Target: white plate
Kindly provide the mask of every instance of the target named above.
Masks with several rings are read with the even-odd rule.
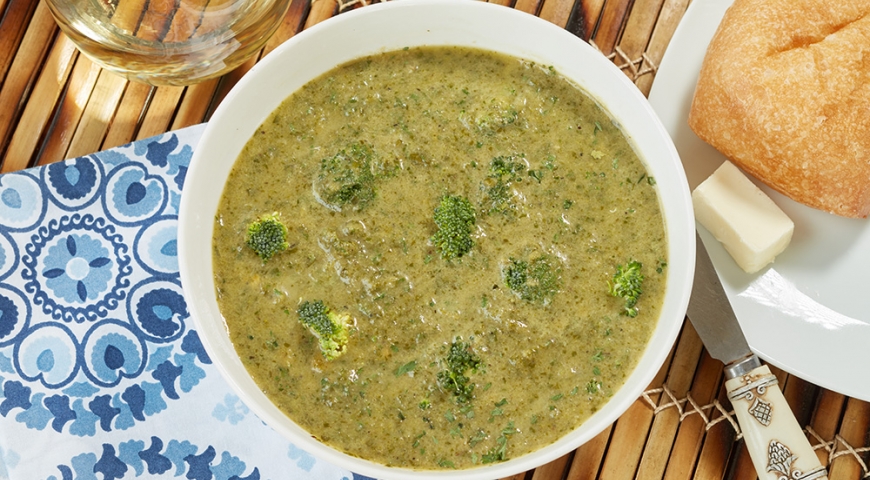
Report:
[[[795,221],[795,231],[791,244],[772,266],[752,276],[743,272],[713,237],[703,227],[699,230],[753,351],[770,363],[817,385],[863,400],[870,400],[870,277],[867,270],[870,265],[870,220],[845,219],[803,206],[762,185],[763,190]],[[689,7],[675,33],[658,71],[648,99],[672,136],[681,157],[692,190],[724,161],[724,157],[697,137],[687,125],[688,112],[700,68],[708,45],[731,0],[695,0]]]

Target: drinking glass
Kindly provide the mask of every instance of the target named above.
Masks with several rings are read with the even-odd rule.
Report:
[[[287,10],[290,0],[45,0],[61,29],[83,53],[101,66],[131,79],[153,85],[189,85],[220,75],[238,66],[254,54],[276,30]]]

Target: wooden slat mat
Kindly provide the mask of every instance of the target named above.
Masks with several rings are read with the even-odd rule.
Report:
[[[0,171],[8,172],[106,149],[163,132],[207,121],[214,108],[244,73],[256,62],[256,58],[224,77],[190,87],[149,87],[128,81],[103,71],[82,55],[56,27],[46,6],[33,0],[0,0]],[[590,442],[558,460],[514,477],[510,480],[600,479],[752,479],[757,478],[737,427],[730,417],[731,407],[724,395],[721,363],[709,357],[688,321],[669,357],[647,392],[616,422]],[[654,81],[657,66],[690,0],[493,0],[501,4],[537,15],[591,43],[625,72],[645,95]],[[870,478],[868,471],[870,404],[820,388],[776,369],[783,391],[833,480]],[[365,0],[293,0],[281,27],[260,53],[258,59],[303,29],[348,10],[367,6]]]

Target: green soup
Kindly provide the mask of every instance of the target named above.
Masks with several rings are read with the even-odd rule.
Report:
[[[315,437],[343,452],[387,465],[421,469],[457,469],[510,459],[537,450],[567,434],[608,401],[634,368],[657,322],[666,278],[666,239],[655,183],[617,125],[596,102],[550,68],[498,54],[465,48],[433,47],[390,52],[354,61],[317,78],[287,99],[255,133],[236,162],[220,202],[214,238],[215,286],[231,339],[251,375],[272,402]],[[464,199],[474,210],[469,251],[448,259],[439,247],[435,210],[446,195]],[[352,323],[343,355],[326,359],[316,338],[298,319],[297,308],[317,299]],[[289,248],[264,261],[246,245],[247,225],[272,212],[287,226]],[[631,265],[640,266],[643,290],[633,307],[613,291],[615,274]],[[339,176],[325,176],[325,170],[333,161],[349,162],[368,178],[337,196]],[[455,373],[464,394],[451,390],[449,357],[454,342],[477,361],[473,367]]]

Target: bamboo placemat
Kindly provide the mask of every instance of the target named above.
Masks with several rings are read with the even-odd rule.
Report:
[[[293,0],[280,28],[257,57],[224,77],[190,87],[149,87],[127,81],[99,68],[81,54],[57,28],[45,4],[30,0],[0,0],[0,172],[11,172],[101,150],[206,121],[229,90],[258,59],[301,30],[350,9],[366,7],[367,0]],[[708,356],[690,323],[686,323],[676,345],[647,392],[620,419],[587,444],[559,459],[509,480],[656,479],[757,479],[724,393],[721,363]],[[541,17],[590,42],[625,72],[644,94],[648,94],[662,56],[691,0],[492,0],[497,3]],[[774,368],[789,402],[833,480],[870,478],[868,436],[870,425],[870,404],[822,388]]]

